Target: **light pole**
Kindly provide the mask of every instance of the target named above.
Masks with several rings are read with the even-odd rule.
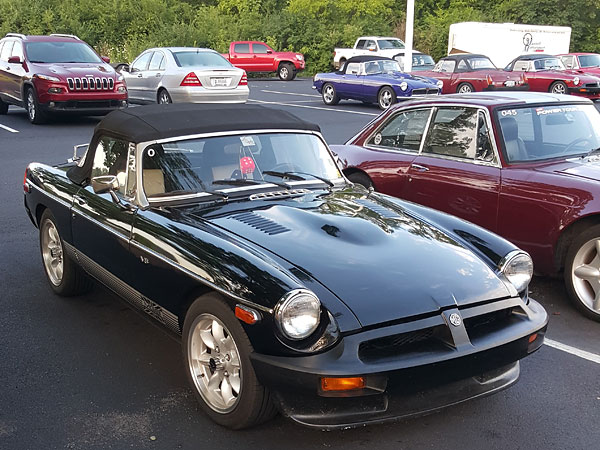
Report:
[[[414,0],[407,0],[406,28],[405,43],[404,66],[404,71],[409,73],[412,69],[413,38],[414,20]]]

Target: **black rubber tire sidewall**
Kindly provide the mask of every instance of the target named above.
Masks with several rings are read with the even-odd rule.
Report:
[[[574,258],[581,246],[595,237],[600,237],[600,224],[591,227],[582,232],[574,239],[569,247],[565,260],[564,275],[565,285],[571,301],[576,308],[587,317],[593,320],[600,322],[600,314],[596,314],[584,305],[579,299],[572,282],[570,274],[573,266]]]
[[[340,99],[338,95],[334,85],[330,83],[325,83],[322,88],[322,99],[325,104],[330,106],[338,104]],[[334,94],[333,100],[329,102],[327,102],[324,96],[324,93],[327,86],[331,86],[333,88]]]
[[[0,115],[6,115],[8,111],[9,105],[0,99]]]
[[[67,252],[55,218],[50,209],[45,209],[40,219],[39,228],[40,253],[42,257],[42,265],[49,284],[53,291],[57,294],[63,296],[71,296],[80,294],[89,291],[93,286],[93,282],[83,271],[70,257]],[[48,220],[52,221],[59,235],[61,243],[63,258],[63,276],[60,284],[56,285],[50,281],[43,259],[41,244],[42,240],[42,235],[44,224]]]
[[[163,93],[165,93],[167,96],[169,100],[169,104],[173,102],[171,97],[167,90],[163,88],[162,88],[158,91],[157,96],[157,103],[160,104],[160,98]]]
[[[372,180],[369,177],[369,176],[362,172],[355,172],[345,176],[350,180],[350,181],[354,183],[362,186],[368,189],[373,186]]]
[[[25,92],[25,104],[27,112],[27,116],[29,120],[32,124],[42,124],[46,122],[47,118],[46,114],[42,110],[38,101],[37,93],[33,87],[28,87]],[[29,113],[29,102],[28,97],[30,93],[33,95],[33,101],[35,108],[35,114],[33,120]]]
[[[469,83],[460,83],[457,88],[457,93],[461,93],[460,91],[463,86],[469,86],[470,90],[471,89],[469,93],[471,92],[475,92],[475,90],[473,86]]]
[[[240,322],[235,317],[230,307],[217,293],[210,293],[197,298],[188,310],[184,322],[182,338],[182,349],[185,373],[189,383],[202,409],[215,422],[230,429],[241,429],[253,426],[269,419],[277,412],[271,400],[269,391],[260,384],[254,371],[250,358],[253,348]],[[242,386],[239,400],[237,405],[231,412],[222,414],[215,411],[208,406],[195,386],[189,367],[188,352],[190,329],[196,317],[204,313],[208,313],[220,319],[226,327],[235,341],[239,354],[242,372]]]
[[[294,77],[294,68],[293,64],[289,63],[281,63],[278,69],[277,74],[278,72],[278,77],[283,81],[291,81]],[[283,68],[287,68],[287,75],[285,76],[282,75],[282,70]]]

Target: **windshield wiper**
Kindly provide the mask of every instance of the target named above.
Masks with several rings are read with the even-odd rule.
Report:
[[[294,171],[280,172],[267,170],[262,173],[268,175],[278,176],[282,178],[286,178],[297,181],[303,181],[307,179],[299,175],[305,175],[310,176],[325,183],[330,187],[334,187],[334,183],[327,179],[323,177],[313,174],[304,172]]]
[[[589,151],[589,152],[584,155],[581,156],[581,158],[585,158],[593,155],[598,154],[600,153],[600,147],[593,149]]]
[[[227,184],[235,186],[241,186],[258,185],[271,184],[282,187],[288,189],[290,185],[283,183],[258,180],[248,179],[219,179],[213,181],[212,184],[221,185],[227,185]]]

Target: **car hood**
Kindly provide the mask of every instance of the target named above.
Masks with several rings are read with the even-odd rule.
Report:
[[[373,195],[369,196],[343,191],[322,196],[308,196],[292,201],[280,201],[258,209],[232,212],[212,218],[192,212],[187,213],[190,220],[207,220],[284,259],[315,279],[332,292],[352,310],[363,326],[437,312],[441,309],[512,296],[511,291],[490,267],[457,238],[437,228],[409,211]]]
[[[436,84],[438,80],[436,79],[418,75],[412,75],[407,73],[401,72],[395,72],[391,73],[385,73],[381,74],[367,75],[366,78],[370,80],[375,80],[384,82],[388,82],[392,81],[398,84],[404,81],[414,88],[425,87],[431,87],[431,85],[437,86]]]
[[[539,168],[540,171],[549,172],[591,180],[600,181],[600,155],[594,155],[584,158],[573,158],[545,165]]]
[[[46,70],[53,74],[66,78],[71,77],[79,77],[77,78],[86,77],[115,78],[116,73],[112,67],[108,65],[95,63],[59,63],[46,66]]]

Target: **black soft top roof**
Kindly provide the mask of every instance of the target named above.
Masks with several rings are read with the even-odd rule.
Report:
[[[130,142],[137,143],[175,137],[213,132],[224,132],[269,129],[289,129],[308,130],[320,132],[319,126],[303,120],[288,112],[259,105],[237,104],[184,104],[149,105],[111,112],[96,126],[94,135],[105,134],[121,138]]]
[[[358,55],[360,56],[355,56],[348,59],[340,69],[337,73],[345,73],[349,63],[359,63],[368,61],[383,60],[394,60],[391,58],[385,57],[373,55],[374,56],[366,55]]]
[[[440,59],[449,60],[453,60],[457,61],[466,58],[477,57],[481,57],[489,59],[487,55],[471,53],[458,53],[454,54],[451,54],[446,56]]]
[[[520,60],[534,60],[550,58],[556,58],[560,59],[560,58],[554,55],[550,54],[536,53],[538,54],[531,54],[521,55],[514,59],[513,61]]]

